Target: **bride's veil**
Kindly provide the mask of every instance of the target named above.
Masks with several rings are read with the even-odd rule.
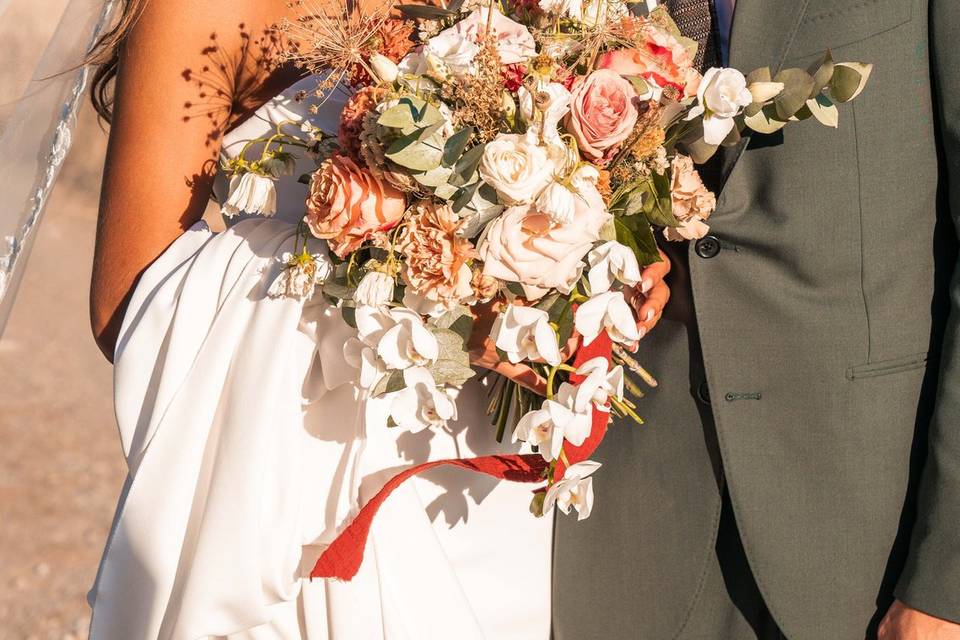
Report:
[[[12,108],[12,114],[0,122],[0,259],[0,335],[6,323],[49,195],[71,146],[77,111],[83,99],[91,69],[79,66],[97,38],[109,25],[119,0],[66,0],[62,12],[45,8],[47,24],[58,23],[49,41],[28,41],[26,46],[41,56],[21,98],[11,105],[0,105]],[[0,24],[15,24],[20,0],[0,0]],[[29,59],[29,52],[18,46],[17,58]],[[0,64],[14,64],[14,60],[0,60]]]

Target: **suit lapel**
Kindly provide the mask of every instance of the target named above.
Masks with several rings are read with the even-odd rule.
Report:
[[[774,75],[780,70],[810,0],[736,0],[729,47],[729,65],[747,74],[757,68],[768,66]],[[724,153],[724,181],[733,169],[749,142],[750,134],[748,129],[739,143]]]

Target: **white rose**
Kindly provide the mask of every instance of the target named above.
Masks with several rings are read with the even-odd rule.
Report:
[[[221,206],[221,213],[226,217],[231,218],[242,212],[267,216],[273,216],[276,212],[277,195],[274,179],[251,172],[246,172],[239,175],[235,175],[230,179],[228,200]]]
[[[554,169],[553,163],[549,161],[546,150],[525,136],[517,134],[502,134],[486,145],[479,169],[480,177],[494,189],[503,202],[511,205],[526,204],[535,200],[539,194],[552,180]]]
[[[578,513],[578,521],[586,519],[591,513],[594,500],[591,475],[602,465],[592,461],[584,461],[571,466],[566,470],[563,478],[548,488],[544,501],[543,512],[547,513],[555,504],[566,515],[572,506]]]
[[[375,307],[384,305],[391,301],[393,297],[395,282],[394,278],[382,272],[376,271],[371,271],[365,275],[358,285],[353,298],[357,304]]]
[[[641,271],[634,252],[627,247],[615,241],[609,241],[593,249],[588,255],[588,263],[590,267],[588,278],[592,294],[598,294],[608,291],[616,280],[631,287],[639,283],[641,276]]]
[[[556,333],[550,323],[549,314],[545,311],[531,307],[509,305],[504,313],[497,317],[491,331],[491,337],[497,347],[505,352],[512,363],[517,363],[523,360],[537,361],[542,360],[554,366],[562,362]]]
[[[707,144],[720,145],[735,125],[733,118],[739,114],[742,109],[752,103],[753,98],[746,84],[746,79],[740,71],[732,68],[711,68],[704,75],[700,83],[697,94],[698,103],[688,114],[686,119],[691,120],[698,116],[703,115],[704,140]]]
[[[623,344],[630,344],[636,342],[640,337],[635,317],[622,292],[618,291],[614,292],[608,291],[591,297],[588,301],[580,305],[575,313],[575,328],[583,337],[583,344],[588,345],[593,342],[600,333],[605,330],[612,341]]]

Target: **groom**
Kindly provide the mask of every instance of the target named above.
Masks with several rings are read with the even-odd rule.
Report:
[[[776,136],[755,136],[724,154],[724,183],[709,237],[673,248],[672,300],[657,329],[642,341],[639,359],[661,382],[639,405],[647,425],[616,424],[595,456],[609,471],[595,478],[596,506],[589,520],[557,519],[553,617],[555,640],[769,639],[824,640],[960,638],[960,275],[956,261],[957,222],[960,217],[960,5],[956,0],[735,0],[674,0],[668,3],[685,33],[724,55],[729,19],[729,65],[746,72],[761,66],[804,68],[827,48],[837,60],[871,61],[876,67],[864,94],[842,109],[838,131],[803,122]]]

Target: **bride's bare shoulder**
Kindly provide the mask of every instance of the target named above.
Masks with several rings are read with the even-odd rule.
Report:
[[[297,71],[284,64],[282,54],[286,47],[281,33],[275,28],[285,17],[294,17],[289,0],[205,0],[201,2],[186,0],[148,1],[126,46],[129,58],[136,58],[134,74],[139,75],[159,71],[165,74],[175,71],[190,88],[185,105],[192,117],[202,115],[206,111],[216,111],[219,118],[240,119],[296,79]],[[220,122],[221,126],[229,127],[230,122]]]

